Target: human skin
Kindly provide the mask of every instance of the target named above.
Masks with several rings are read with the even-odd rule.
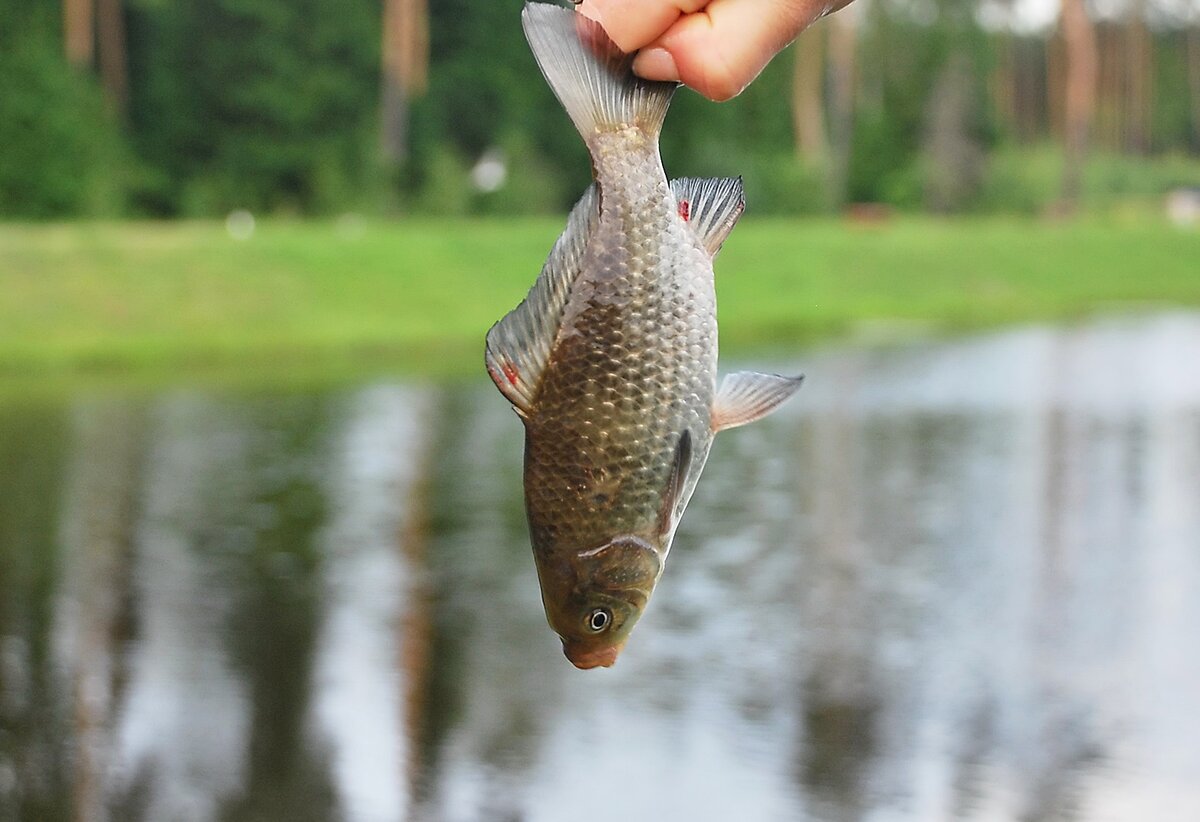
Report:
[[[600,22],[612,40],[626,53],[638,52],[632,69],[645,79],[681,82],[714,101],[723,101],[738,95],[762,70],[771,59],[814,21],[848,4],[851,0],[583,0],[578,11]]]

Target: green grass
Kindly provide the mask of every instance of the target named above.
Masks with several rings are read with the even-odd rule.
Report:
[[[378,368],[434,376],[480,369],[482,337],[489,325],[522,298],[562,223],[558,220],[410,220],[347,225],[333,223],[267,222],[246,242],[231,240],[220,223],[0,225],[0,375],[7,379],[79,378],[87,375],[235,372],[263,375],[308,369],[351,372]],[[939,220],[909,217],[870,227],[833,220],[746,219],[716,261],[722,340],[726,351],[765,345],[795,345],[869,326],[912,325],[937,331],[973,328],[1014,321],[1063,319],[1134,305],[1200,305],[1200,234],[1141,217],[1061,223],[1013,219]]]

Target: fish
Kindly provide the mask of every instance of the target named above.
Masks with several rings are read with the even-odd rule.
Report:
[[[717,386],[717,323],[713,260],[745,208],[741,178],[667,180],[659,152],[659,134],[677,84],[643,80],[632,73],[632,56],[621,52],[598,23],[563,6],[527,2],[522,11],[522,27],[540,70],[590,151],[594,179],[572,210],[540,273],[524,300],[487,331],[485,355],[486,372],[523,421],[525,510],[545,614],[571,663],[582,669],[613,666],[662,575],[679,521],[694,491],[716,433],[763,418],[795,393],[804,377],[750,372],[729,373]]]

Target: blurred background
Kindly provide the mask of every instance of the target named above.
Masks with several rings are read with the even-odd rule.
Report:
[[[588,179],[582,148],[537,72],[518,26],[520,1],[400,0],[340,5],[272,0],[4,0],[0,7],[0,141],[0,215],[23,218],[94,216],[222,216],[237,208],[267,214],[414,213],[442,215],[556,213],[569,206]],[[666,166],[693,174],[742,173],[756,214],[821,214],[866,201],[906,211],[1039,214],[1056,207],[1104,208],[1132,198],[1159,200],[1173,188],[1200,185],[1200,9],[1192,0],[870,0],[814,26],[739,98],[719,107],[680,93],[663,138]]]
[[[719,437],[651,606],[614,669],[579,672],[567,663],[543,616],[521,500],[521,425],[483,373],[483,333],[524,295],[589,174],[586,152],[540,76],[519,29],[520,0],[336,3],[313,0],[0,0],[0,822],[744,820],[912,822],[1193,822],[1200,817],[1200,50],[1198,0],[860,0],[805,32],[739,99],[719,105],[679,91],[662,138],[670,175],[743,175],[749,209],[716,261],[723,367],[807,373],[804,389],[772,418]]]

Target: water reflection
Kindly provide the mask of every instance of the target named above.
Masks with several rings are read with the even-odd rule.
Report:
[[[82,397],[60,406],[0,406],[0,820],[554,820],[569,819],[1188,820],[1200,818],[1200,455],[1200,316],[1177,315],[1056,330],[1027,329],[949,343],[830,351],[807,356],[809,383],[796,401],[767,421],[719,440],[649,614],[614,670],[579,672],[564,661],[542,614],[521,508],[519,424],[489,387],[446,389],[380,384],[343,392],[250,396],[176,391],[154,398]]]

